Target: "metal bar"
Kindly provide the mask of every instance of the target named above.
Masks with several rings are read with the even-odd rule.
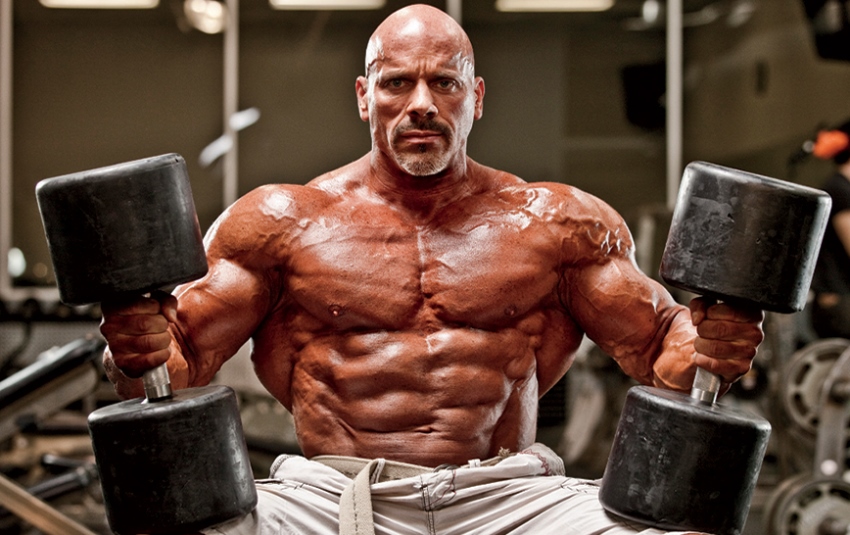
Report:
[[[232,139],[232,146],[223,156],[223,210],[235,202],[238,197],[238,134],[231,124],[231,118],[238,111],[239,97],[239,0],[226,0],[226,4],[229,18],[224,32],[224,59],[223,70],[224,76],[223,97],[224,135]]]
[[[47,301],[58,301],[59,297],[57,287],[36,287],[14,288],[8,268],[8,253],[12,246],[13,204],[12,200],[13,190],[12,184],[13,110],[13,0],[0,0],[0,299],[9,302],[22,301],[31,298]]]
[[[54,508],[30,494],[5,476],[0,475],[0,504],[4,507],[36,528],[48,535],[96,535],[93,531],[69,518]]]
[[[682,148],[683,100],[682,96],[683,42],[682,0],[667,0],[667,30],[666,97],[667,181],[667,205],[669,209],[673,209],[677,198],[682,169]]]
[[[0,298],[8,294],[11,287],[11,279],[8,270],[8,253],[11,247],[12,204],[11,195],[12,125],[12,53],[13,10],[12,0],[0,0],[0,256]]]
[[[446,11],[458,24],[462,25],[462,0],[446,0]]]

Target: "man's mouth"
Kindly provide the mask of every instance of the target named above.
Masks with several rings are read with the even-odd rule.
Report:
[[[423,130],[407,130],[409,131],[402,132],[399,137],[408,143],[415,144],[432,143],[442,138],[443,134],[439,131]]]
[[[435,143],[449,137],[449,130],[443,125],[433,120],[422,120],[424,121],[408,123],[396,129],[396,136],[397,142],[413,145],[427,145]]]

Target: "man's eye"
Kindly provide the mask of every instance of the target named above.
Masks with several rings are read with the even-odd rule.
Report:
[[[393,79],[388,82],[387,86],[393,88],[399,88],[403,86],[403,80],[399,79]]]
[[[450,89],[454,87],[456,83],[452,80],[440,80],[438,83],[438,87],[442,89]]]

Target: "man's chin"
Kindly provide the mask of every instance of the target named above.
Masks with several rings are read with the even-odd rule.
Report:
[[[447,169],[445,166],[439,166],[405,165],[401,165],[402,169],[410,175],[417,178],[426,179],[440,174]]]
[[[409,174],[416,177],[425,178],[440,174],[448,168],[449,162],[448,158],[436,156],[431,156],[426,158],[408,157],[398,157],[397,162],[402,169]]]

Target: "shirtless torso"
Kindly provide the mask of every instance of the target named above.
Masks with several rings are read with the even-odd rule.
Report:
[[[616,298],[632,317],[659,322],[656,329],[640,329],[619,316],[617,341],[608,334],[600,339],[625,367],[650,382],[653,378],[651,352],[675,315],[684,311],[638,273],[631,257],[631,240],[618,215],[594,198],[561,184],[527,184],[515,177],[469,162],[476,190],[446,202],[438,214],[427,216],[393,207],[363,183],[368,174],[368,157],[306,186],[265,186],[244,197],[218,222],[208,237],[210,275],[178,290],[180,322],[173,327],[186,361],[187,384],[204,384],[248,336],[253,336],[253,361],[262,384],[293,413],[301,446],[307,456],[330,453],[369,457],[379,453],[398,460],[420,464],[455,463],[495,455],[501,447],[516,451],[534,441],[538,398],[569,368],[584,331],[577,321],[609,333],[602,311]],[[615,268],[621,276],[609,280],[601,273]]]
[[[747,371],[762,337],[761,314],[692,302],[693,314],[635,266],[631,237],[621,217],[602,201],[564,184],[528,184],[513,175],[477,164],[466,156],[466,140],[474,120],[481,117],[484,81],[474,75],[472,48],[463,30],[441,11],[427,6],[414,6],[391,15],[374,33],[367,49],[366,74],[355,83],[361,119],[370,123],[373,147],[369,154],[304,186],[270,184],[247,194],[218,218],[206,237],[210,273],[168,295],[126,303],[104,303],[103,333],[109,344],[103,364],[122,396],[140,395],[139,374],[167,360],[175,388],[204,385],[247,340],[253,340],[253,361],[260,381],[294,416],[299,443],[305,455],[331,454],[390,459],[431,466],[493,456],[503,448],[516,452],[535,441],[537,401],[567,371],[585,334],[616,360],[625,372],[643,383],[689,390],[696,365],[707,366],[730,382]]]

